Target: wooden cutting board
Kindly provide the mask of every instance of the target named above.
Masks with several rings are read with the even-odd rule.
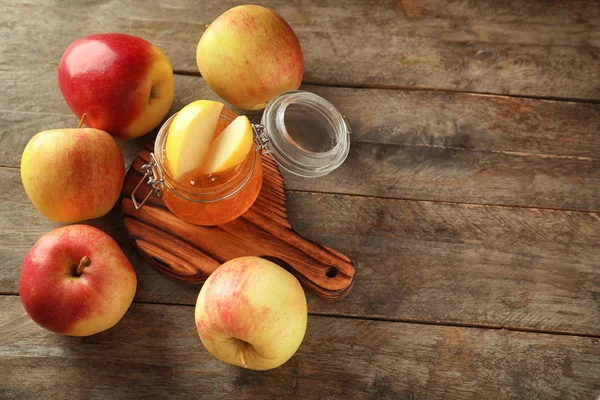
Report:
[[[137,157],[126,175],[121,204],[126,229],[143,256],[152,266],[173,278],[188,283],[201,284],[222,263],[233,258],[244,256],[261,256],[277,263],[295,275],[303,285],[325,300],[334,301],[340,300],[347,296],[354,283],[354,268],[348,257],[330,248],[305,239],[292,230],[287,218],[283,180],[276,164],[270,156],[262,154],[264,178],[260,194],[251,208],[244,215],[229,223],[217,226],[207,227],[189,224],[172,214],[161,199],[153,195],[141,210],[135,210],[131,197],[132,192],[143,176],[142,166],[149,162],[150,152],[154,147],[151,142]],[[150,186],[143,184],[136,194],[137,200],[142,199],[150,192]]]

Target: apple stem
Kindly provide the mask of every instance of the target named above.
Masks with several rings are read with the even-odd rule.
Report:
[[[241,358],[241,362],[243,367],[246,368],[248,367],[248,365],[245,358],[245,343],[246,342],[242,341],[241,346],[241,352],[240,350]]]
[[[81,276],[82,273],[85,268],[91,265],[91,261],[89,257],[88,256],[84,256],[80,261],[80,262],[75,272],[75,276]]]
[[[85,117],[86,119],[87,114],[85,113],[84,112],[81,118],[77,127],[77,129],[81,128],[83,125]]]

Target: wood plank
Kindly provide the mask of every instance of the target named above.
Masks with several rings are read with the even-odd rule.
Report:
[[[287,206],[291,225],[304,237],[334,248],[349,256],[355,265],[356,275],[354,289],[344,301],[330,305],[309,295],[309,309],[311,313],[485,326],[599,335],[600,265],[600,217],[594,213],[572,212],[379,199],[364,197],[288,192]],[[17,293],[20,265],[31,245],[46,232],[57,226],[40,215],[27,199],[21,186],[18,170],[0,169],[0,181],[5,182],[0,198],[0,254],[0,293]],[[115,209],[107,217],[91,222],[117,239],[138,273],[137,301],[185,304],[194,305],[199,288],[178,283],[158,273],[139,257],[123,227],[119,209]]]
[[[577,210],[600,211],[600,159],[566,159],[550,157],[533,157],[500,153],[424,147],[411,147],[374,143],[360,143],[353,143],[347,161],[337,170],[326,178],[310,181],[288,173],[283,174],[288,189],[325,192],[420,200],[447,201],[461,203],[536,207]]]
[[[352,142],[383,143],[393,145],[494,152],[534,156],[539,155],[590,158],[600,158],[600,105],[581,103],[471,94],[422,91],[333,88],[307,85],[304,89],[316,93],[330,100],[345,116],[353,129]],[[178,97],[190,99],[186,92],[179,90]],[[184,85],[187,90],[199,85],[190,83]]]
[[[309,317],[306,337],[296,355],[279,369],[263,372],[250,371],[227,365],[213,358],[202,346],[194,327],[192,307],[134,304],[120,323],[110,330],[88,338],[68,338],[44,331],[31,321],[15,296],[1,296],[0,303],[0,359],[5,372],[0,383],[0,394],[4,399],[53,398],[105,398],[154,397],[187,398],[198,396],[214,399],[229,398],[258,399],[268,398],[333,399],[342,398],[365,399],[409,399],[432,398],[477,399],[485,398],[504,399],[540,398],[549,399],[592,399],[600,390],[597,378],[600,374],[600,343],[595,338],[543,335],[530,333],[317,317]]]
[[[600,4],[593,0],[576,0],[565,3],[506,1],[485,1],[413,0],[372,2],[367,5],[358,0],[340,2],[332,0],[296,3],[279,0],[269,0],[261,3],[280,13],[295,30],[301,42],[305,58],[305,82],[333,85],[381,87],[413,87],[506,94],[588,99],[600,100]],[[51,0],[32,3],[0,2],[3,12],[0,22],[9,30],[1,46],[4,70],[17,71],[45,63],[57,63],[66,46],[75,38],[93,33],[119,31],[139,35],[156,44],[167,53],[176,70],[197,73],[194,50],[206,26],[227,9],[240,3],[232,0],[217,3],[193,0],[178,0],[165,3],[155,0],[140,4],[120,0],[88,4],[75,1],[64,2],[59,9]],[[16,84],[24,82],[13,74],[10,79]]]
[[[408,320],[567,332],[576,332],[600,335],[600,215],[592,213],[389,200],[350,196],[290,193],[288,197],[288,212],[292,226],[302,235],[318,242],[334,246],[352,259],[356,270],[355,286],[348,298],[336,305],[310,303],[310,310],[335,315],[375,316]]]
[[[600,105],[575,102],[555,101],[484,95],[422,91],[343,88],[303,85],[301,89],[313,92],[329,100],[345,115],[353,129],[352,142],[383,143],[397,145],[517,153],[525,155],[541,155],[589,158],[600,158]],[[39,129],[72,126],[77,122],[64,101],[55,81],[55,68],[48,66],[36,80],[34,71],[22,71],[33,84],[29,86],[8,87],[0,101],[0,127],[5,134],[0,139],[5,140],[5,136],[14,136],[13,142],[3,142],[3,147],[21,148]],[[169,115],[191,102],[202,98],[222,101],[200,77],[175,75],[175,99]],[[235,111],[248,115],[256,123],[260,122],[262,112]],[[15,159],[7,159],[3,152],[1,161],[8,165],[17,165]]]
[[[287,189],[293,189],[424,200],[576,209],[594,211],[600,210],[600,112],[600,105],[487,96],[414,91],[334,88],[311,86],[303,86],[330,100],[346,115],[353,129],[351,152],[345,164],[335,173],[321,179],[306,179],[285,174]],[[40,97],[21,94],[12,111],[0,111],[0,130],[6,133],[0,137],[0,165],[18,166],[22,150],[31,136],[40,130],[75,124],[58,91],[49,88],[51,78],[45,74]],[[175,112],[186,104],[199,98],[219,99],[199,77],[176,76],[176,98],[171,111]],[[149,138],[140,138],[132,144],[120,142],[128,163]],[[260,113],[249,113],[254,122],[260,122]],[[47,116],[46,112],[57,113],[66,117]],[[14,107],[6,101],[1,107]]]

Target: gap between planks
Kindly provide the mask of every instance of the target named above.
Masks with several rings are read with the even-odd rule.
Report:
[[[454,201],[440,200],[430,200],[407,198],[392,197],[371,195],[365,195],[353,193],[348,193],[328,192],[311,190],[297,189],[291,189],[285,188],[285,192],[296,193],[301,193],[327,195],[335,195],[364,198],[369,199],[394,200],[399,201],[406,201],[422,203],[444,204],[471,207],[512,208],[534,210],[543,210],[592,214],[596,215],[600,212],[592,210],[575,209],[544,207],[534,207],[519,205],[512,205],[472,203]]]
[[[397,318],[388,318],[380,316],[364,316],[348,314],[335,314],[309,311],[308,315],[313,317],[328,318],[350,319],[368,321],[375,321],[393,323],[399,323],[436,326],[453,327],[472,329],[482,329],[529,333],[590,338],[600,338],[600,334],[590,334],[568,331],[555,331],[542,329],[526,328],[504,327],[499,325],[487,324],[478,324],[458,323],[446,321],[435,321],[415,319]],[[132,304],[185,307],[195,307],[195,305],[182,303],[165,303],[153,301],[144,301],[134,300]],[[0,292],[0,296],[19,296],[19,293]]]
[[[311,81],[303,80],[301,84],[315,86],[339,88],[362,89],[397,90],[414,91],[419,91],[445,93],[450,93],[490,97],[517,98],[561,102],[585,103],[590,104],[600,104],[600,99],[588,99],[564,97],[544,96],[529,95],[507,94],[487,92],[470,91],[445,88],[435,88],[415,86],[390,85],[380,84],[358,84],[349,82],[331,83],[316,81]],[[200,73],[196,72],[181,70],[173,70],[175,75],[203,77]]]
[[[383,145],[393,147],[419,147],[426,148],[441,149],[487,153],[501,154],[513,156],[528,157],[536,157],[554,159],[564,159],[593,162],[596,161],[600,161],[600,158],[592,157],[550,154],[527,152],[521,152],[505,150],[484,149],[478,148],[473,148],[450,146],[422,144],[396,143],[390,143],[367,140],[357,140],[351,143],[364,144]]]
[[[482,207],[505,208],[511,209],[512,208],[534,210],[545,210],[561,212],[568,212],[592,214],[597,215],[599,211],[592,210],[545,207],[533,207],[521,205],[508,205],[488,203],[473,203],[442,200],[431,200],[408,198],[369,195],[365,195],[353,193],[335,192],[326,192],[322,191],[284,188],[286,193],[302,193],[324,195],[357,197],[361,198],[386,200],[405,201],[423,203],[444,204],[471,207]],[[5,168],[15,170],[20,170],[19,166],[0,165],[0,168]]]
[[[417,147],[449,150],[468,151],[485,153],[502,154],[511,156],[526,157],[536,157],[554,159],[565,159],[591,162],[600,161],[600,158],[579,156],[561,155],[527,152],[522,152],[506,150],[501,150],[448,146],[421,144],[399,143],[390,143],[367,140],[356,140],[351,143],[360,144],[369,144],[382,145],[394,147]],[[51,115],[68,117],[70,114],[43,113],[39,112],[17,111],[0,109],[0,112],[6,112],[24,114]],[[0,163],[0,167],[13,168],[20,168],[16,166],[2,165]]]

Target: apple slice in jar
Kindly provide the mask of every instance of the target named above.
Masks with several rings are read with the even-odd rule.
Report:
[[[206,161],[220,114],[223,107],[223,103],[206,100],[199,100],[186,105],[174,118],[170,126],[165,147],[168,169],[173,176],[178,177],[202,166]]]
[[[239,165],[246,159],[253,147],[253,135],[251,123],[246,116],[238,116],[235,120],[222,131],[213,141],[209,148],[207,157],[202,169],[204,173],[209,174],[217,173]]]

